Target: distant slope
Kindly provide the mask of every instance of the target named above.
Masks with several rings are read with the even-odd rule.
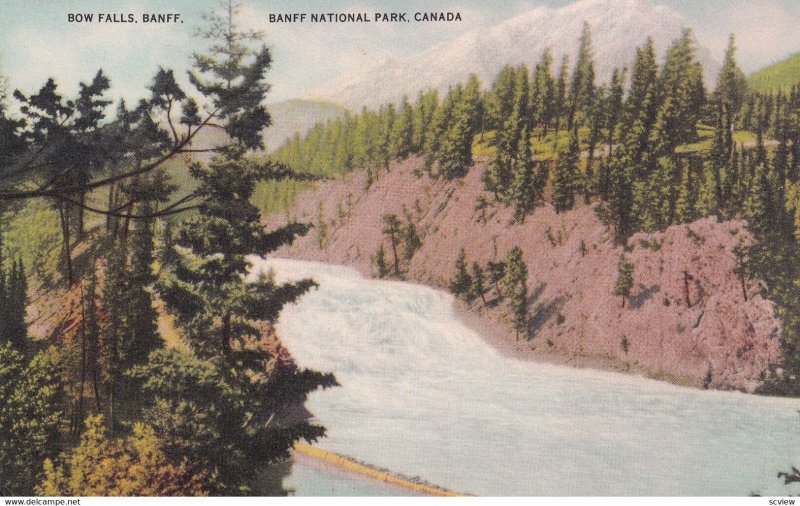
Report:
[[[748,83],[751,90],[761,92],[776,92],[780,90],[787,91],[793,86],[800,82],[800,51],[784,60],[769,66],[751,75],[748,79]]]
[[[580,0],[559,9],[538,7],[492,27],[472,30],[454,40],[437,45],[408,58],[393,59],[362,71],[353,69],[316,89],[312,94],[357,109],[363,105],[372,106],[398,101],[404,94],[414,98],[419,90],[429,88],[445,91],[449,85],[466,80],[470,73],[476,73],[484,85],[490,85],[504,64],[537,63],[546,47],[553,48],[556,70],[565,54],[574,64],[583,23],[588,22],[592,31],[592,41],[598,81],[607,83],[614,68],[632,65],[636,49],[651,35],[660,59],[673,40],[679,37],[688,25],[678,13],[664,6],[656,6],[649,0]],[[706,48],[698,47],[698,57],[706,71],[706,83],[712,86],[720,65]]]
[[[334,103],[317,100],[293,99],[267,106],[274,123],[264,132],[264,141],[267,152],[276,151],[285,141],[296,133],[303,135],[316,124],[341,117],[346,113],[347,109]]]

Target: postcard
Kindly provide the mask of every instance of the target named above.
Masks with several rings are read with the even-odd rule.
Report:
[[[0,1],[0,495],[7,497],[336,496],[715,497],[788,496],[800,493],[800,30],[800,5],[793,0],[489,0],[335,0],[116,0]]]

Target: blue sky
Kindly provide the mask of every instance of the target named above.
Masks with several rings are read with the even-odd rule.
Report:
[[[174,68],[181,76],[189,65],[191,52],[202,47],[192,36],[193,28],[202,24],[201,14],[216,4],[216,0],[77,0],[61,1],[39,0],[0,0],[0,72],[9,78],[10,86],[30,90],[38,88],[48,76],[55,76],[68,92],[74,92],[80,80],[89,80],[100,66],[111,77],[114,94],[131,99],[144,95],[144,88],[159,65]],[[276,59],[269,79],[273,84],[271,102],[306,95],[318,85],[348,70],[389,58],[408,56],[439,42],[450,40],[470,29],[492,25],[537,6],[560,7],[572,2],[564,0],[252,0],[244,4],[242,21],[245,26],[263,29]],[[800,1],[791,0],[651,0],[678,11],[696,31],[699,40],[716,54],[721,54],[730,32],[737,33],[740,64],[748,73],[800,50]],[[444,10],[461,11],[462,23],[442,24],[437,23],[317,25],[277,25],[266,22],[269,12],[408,11]],[[66,21],[68,12],[102,12],[111,13],[179,12],[184,22],[176,25],[71,24]]]

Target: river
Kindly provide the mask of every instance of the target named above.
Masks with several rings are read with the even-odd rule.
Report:
[[[800,400],[762,397],[733,392],[703,391],[628,375],[523,361],[502,356],[456,318],[451,295],[417,284],[366,279],[349,268],[292,260],[258,260],[256,269],[274,269],[279,281],[313,277],[321,286],[282,311],[277,332],[301,366],[334,372],[342,387],[312,394],[306,406],[329,431],[318,444],[325,449],[462,492],[480,495],[633,495],[744,496],[753,492],[781,495],[798,491],[784,486],[775,473],[800,463]],[[310,472],[300,464],[287,481],[301,495],[312,493],[298,477]]]

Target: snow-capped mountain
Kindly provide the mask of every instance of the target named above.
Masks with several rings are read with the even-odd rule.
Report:
[[[653,5],[650,0],[581,0],[559,9],[539,7],[490,28],[474,29],[452,41],[439,44],[408,58],[391,60],[361,71],[352,69],[315,90],[313,96],[334,101],[355,109],[364,105],[375,106],[388,102],[397,102],[404,94],[414,98],[420,89],[431,88],[445,91],[449,85],[466,80],[471,73],[476,73],[486,87],[490,84],[504,65],[526,63],[532,67],[540,58],[544,50],[550,46],[554,55],[554,73],[559,66],[562,56],[567,55],[574,62],[584,21],[591,27],[597,78],[599,82],[608,81],[614,68],[632,65],[636,49],[651,35],[659,58],[688,25],[678,13],[666,7]],[[698,58],[706,69],[706,85],[713,87],[720,64],[705,48],[698,46]]]

